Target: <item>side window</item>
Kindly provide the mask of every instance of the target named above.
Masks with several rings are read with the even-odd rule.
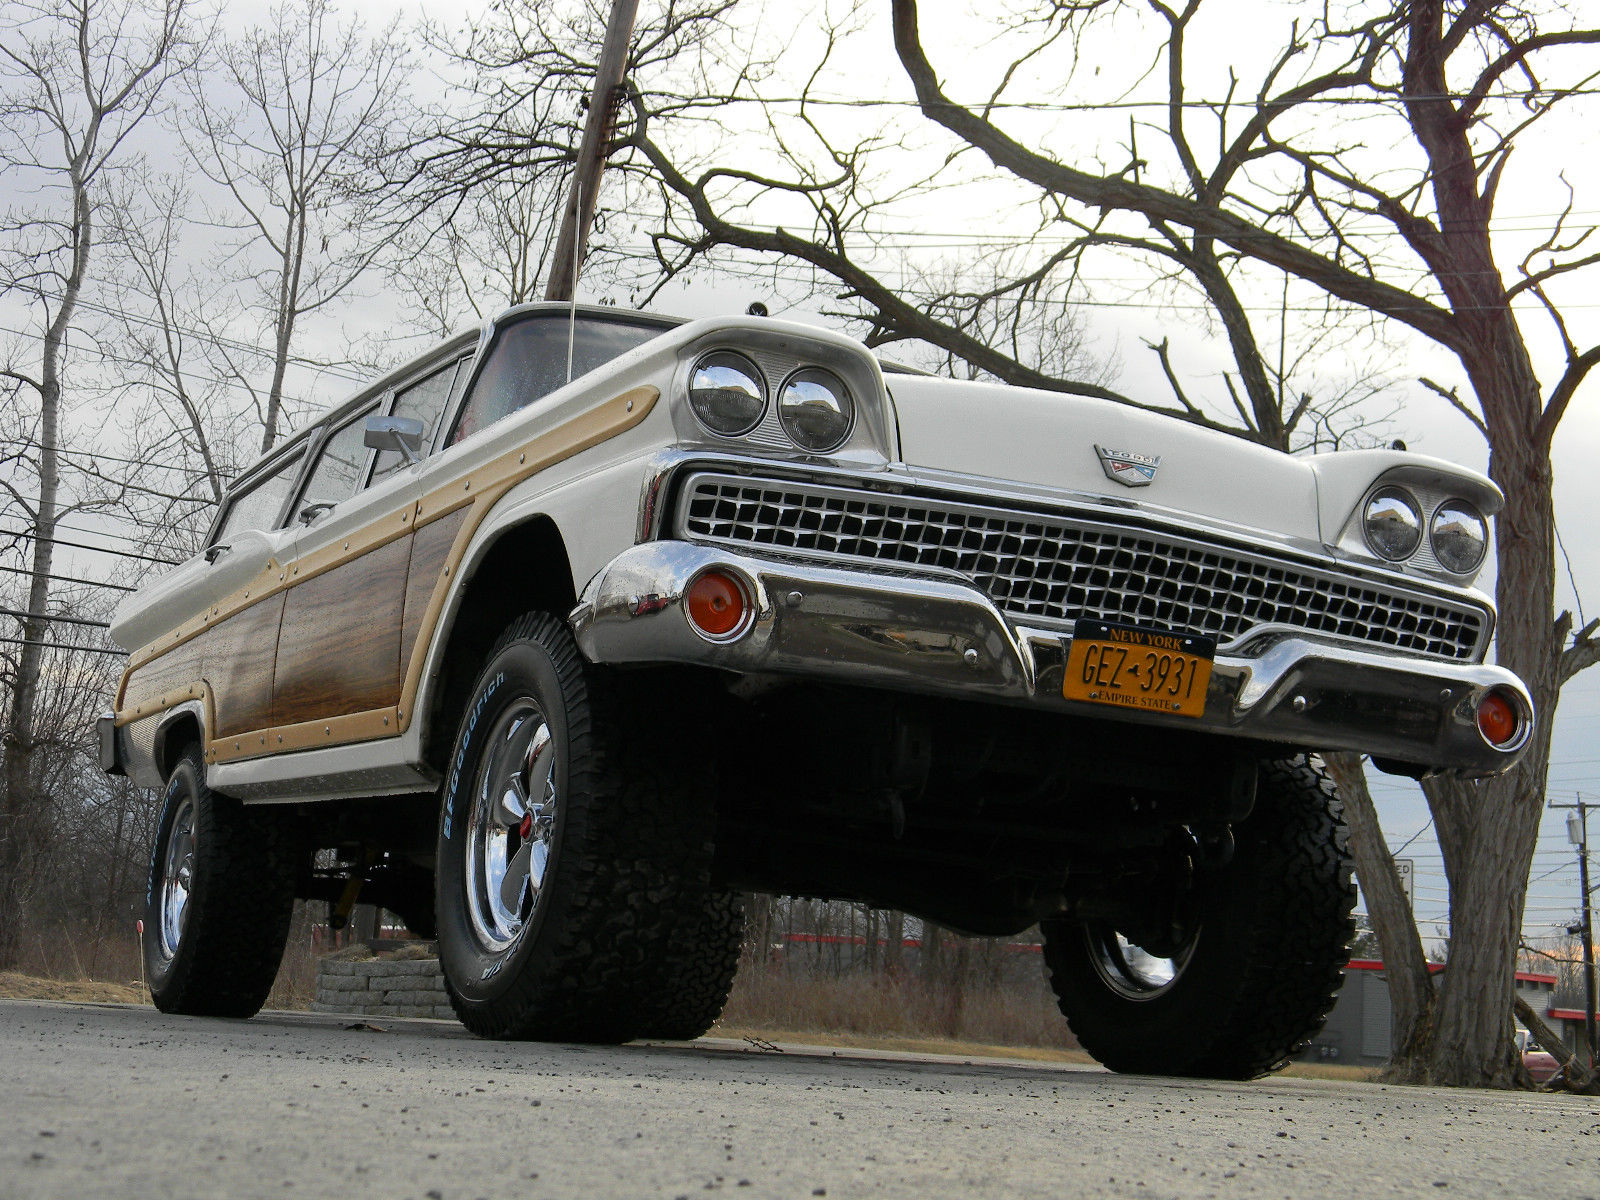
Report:
[[[421,421],[424,427],[424,447],[430,445],[439,420],[451,397],[457,373],[465,359],[458,360],[412,384],[397,394],[391,415],[413,418]],[[405,464],[405,456],[393,451],[382,451],[378,456],[373,478],[374,483]]]
[[[358,489],[365,471],[369,453],[364,444],[364,418],[375,409],[369,408],[337,429],[324,443],[303,490],[299,507],[302,512],[309,506],[320,504],[333,505],[350,498]]]
[[[279,513],[294,484],[300,464],[300,455],[296,454],[269,474],[251,484],[247,490],[230,499],[228,510],[221,523],[215,541],[221,541],[231,534],[244,529],[270,530],[276,526]]]
[[[566,317],[531,317],[501,330],[449,439],[450,446],[555,391],[567,383],[567,348],[569,329]],[[662,327],[588,318],[578,320],[572,331],[572,377],[576,379],[664,332]]]

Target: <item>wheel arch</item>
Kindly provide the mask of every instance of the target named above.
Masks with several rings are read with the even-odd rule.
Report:
[[[192,743],[205,750],[205,735],[199,705],[186,705],[172,711],[158,726],[152,741],[152,759],[162,781],[168,779],[187,746]]]
[[[578,601],[567,543],[554,517],[541,513],[498,529],[469,551],[463,562],[456,596],[434,636],[433,669],[425,680],[421,700],[421,751],[425,762],[442,772],[455,734],[456,719],[494,642],[511,622],[530,609],[546,610],[564,621]]]

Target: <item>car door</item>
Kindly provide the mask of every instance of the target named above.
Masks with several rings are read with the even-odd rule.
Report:
[[[394,732],[393,708],[399,696],[399,645],[416,489],[410,475],[396,473],[365,487],[373,453],[364,444],[364,419],[380,410],[376,402],[347,415],[322,438],[293,509],[294,545],[287,567],[285,602],[278,638],[273,695],[273,748],[296,749]]]
[[[234,485],[205,551],[171,573],[118,614],[114,634],[134,651],[119,692],[119,717],[136,718],[202,698],[209,698],[208,734],[213,738],[261,728],[271,722],[274,661],[284,597],[277,587],[278,575],[293,552],[294,534],[283,526],[283,509],[297,482],[305,456],[302,442]]]
[[[420,493],[417,468],[393,450],[374,455],[363,445],[364,418],[380,410],[376,404],[354,413],[324,439],[295,507],[297,532],[278,647],[274,715],[285,750],[392,736],[402,727],[399,706],[405,665],[416,630],[417,595],[409,586],[415,509]],[[454,360],[398,387],[384,406],[390,414],[417,418],[431,431],[449,399],[459,364]]]

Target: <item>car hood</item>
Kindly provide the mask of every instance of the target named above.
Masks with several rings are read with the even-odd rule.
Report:
[[[922,378],[891,377],[887,380],[898,418],[902,460],[915,472],[955,473],[1016,482],[1078,498],[1194,518],[1245,531],[1263,530],[1304,543],[1323,543],[1316,473],[1308,462],[1222,433],[1100,399],[1007,386]],[[1134,487],[1109,476],[1098,449],[1159,461],[1147,483]],[[1122,473],[1136,482],[1146,477],[1136,466]]]

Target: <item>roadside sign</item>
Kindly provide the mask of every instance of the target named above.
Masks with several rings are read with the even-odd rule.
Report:
[[[1414,888],[1414,859],[1395,859],[1394,864],[1407,898],[1408,906],[1414,914],[1415,909]]]

